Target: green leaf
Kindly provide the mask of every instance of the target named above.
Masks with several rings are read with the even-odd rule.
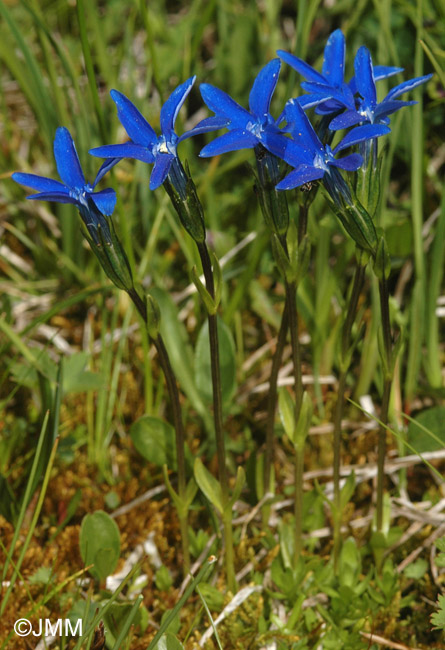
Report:
[[[341,489],[340,496],[340,507],[342,512],[350,501],[355,489],[356,482],[355,479],[355,474],[353,471],[347,478],[344,485]]]
[[[196,386],[193,370],[193,353],[189,344],[187,332],[179,317],[177,308],[169,294],[155,286],[150,292],[154,297],[159,305],[161,316],[160,331],[169,355],[170,361],[179,384],[202,419],[208,432],[213,432],[213,422],[207,406],[204,402]]]
[[[245,484],[246,480],[246,475],[242,466],[238,466],[237,470],[237,474],[234,488],[233,492],[228,502],[228,506],[227,507],[231,510],[234,504],[238,499]]]
[[[184,647],[172,633],[165,633],[161,638],[156,646],[156,650],[184,650]]]
[[[235,348],[231,332],[222,320],[218,318],[219,357],[220,363],[221,380],[222,400],[224,404],[228,403],[232,397],[236,387],[236,369]],[[201,396],[206,402],[210,404],[213,398],[210,351],[208,322],[206,321],[202,327],[198,336],[195,353],[195,360],[194,364],[196,384]]]
[[[156,572],[155,577],[155,583],[158,589],[162,591],[167,591],[172,586],[173,582],[169,569],[163,564]]]
[[[170,424],[156,417],[144,415],[131,425],[129,433],[135,447],[142,457],[161,468],[165,463],[171,469],[176,469],[176,459],[175,430]]]
[[[98,390],[104,386],[104,378],[100,375],[84,369],[90,356],[88,352],[78,352],[65,359],[64,366],[64,373],[63,390],[64,394],[84,392],[90,390]]]
[[[118,527],[116,523],[108,514],[100,510],[91,514],[87,514],[83,519],[80,532],[80,552],[85,565],[95,564],[89,571],[92,575],[101,581],[113,573],[118,563],[120,551],[120,535]]]
[[[279,397],[278,402],[280,418],[284,429],[287,436],[292,442],[295,428],[295,404],[287,388],[281,387],[279,390]]]
[[[418,580],[424,576],[428,571],[428,562],[424,558],[420,558],[406,567],[403,572],[406,577]]]
[[[357,581],[361,570],[361,561],[360,552],[353,537],[349,537],[344,543],[341,550],[339,568],[339,578],[341,586],[353,587]]]
[[[445,595],[439,595],[438,600],[436,604],[438,611],[432,614],[431,619],[432,624],[435,626],[435,629],[440,629],[445,630]]]
[[[194,464],[194,472],[196,481],[199,487],[211,504],[222,514],[223,512],[222,493],[220,484],[206,468],[198,457]]]
[[[408,429],[408,441],[416,450],[416,452],[421,453],[443,449],[445,446],[445,406],[437,406],[423,411],[410,422]]]

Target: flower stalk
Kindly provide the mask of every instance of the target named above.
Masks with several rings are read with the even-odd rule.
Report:
[[[209,336],[210,348],[211,370],[213,393],[213,405],[219,481],[221,488],[221,498],[223,510],[222,516],[225,541],[225,562],[228,588],[232,593],[236,593],[236,580],[235,576],[232,519],[232,510],[229,504],[229,487],[226,460],[222,408],[222,395],[219,354],[218,333],[217,314],[208,311]],[[196,242],[202,265],[206,287],[211,299],[215,301],[216,293],[212,264],[206,242]]]
[[[343,326],[340,354],[340,370],[337,393],[337,398],[334,415],[334,425],[333,446],[334,450],[333,469],[334,494],[333,503],[333,545],[334,571],[338,573],[338,564],[341,541],[340,537],[341,515],[340,468],[341,460],[341,441],[342,423],[345,401],[346,380],[351,358],[351,335],[365,272],[365,265],[360,258],[355,269],[351,293],[349,299],[346,317]]]

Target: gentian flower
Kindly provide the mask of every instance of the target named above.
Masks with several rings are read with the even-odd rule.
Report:
[[[274,59],[261,69],[255,80],[249,96],[249,111],[242,107],[223,91],[209,84],[201,84],[200,88],[205,104],[217,115],[213,119],[219,119],[230,131],[222,135],[204,147],[200,153],[200,157],[208,157],[246,148],[254,148],[261,144],[269,151],[274,154],[280,154],[283,150],[285,137],[269,111],[271,98],[277,84],[281,63],[279,59]],[[206,119],[197,126],[205,125]]]
[[[101,215],[112,215],[116,202],[116,195],[113,189],[109,188],[98,192],[94,192],[95,183],[93,186],[86,182],[79,160],[73,140],[68,130],[64,127],[58,127],[54,142],[54,155],[58,172],[62,182],[33,174],[16,172],[12,176],[13,181],[39,191],[27,197],[29,199],[73,204],[79,207],[88,208],[91,200]]]
[[[324,50],[324,59],[321,73],[296,56],[279,49],[276,53],[287,63],[309,81],[301,83],[302,88],[310,93],[297,98],[298,103],[305,109],[317,106],[316,112],[320,114],[327,114],[341,110],[345,107],[353,110],[355,106],[354,95],[356,91],[356,81],[354,77],[348,84],[344,80],[345,54],[345,38],[341,30],[337,28],[329,37]],[[400,68],[385,66],[375,66],[374,71],[374,79],[379,80],[391,76],[401,71]]]
[[[313,128],[303,109],[297,101],[291,100],[286,106],[286,117],[292,137],[288,142],[283,158],[286,162],[295,168],[277,185],[277,189],[283,190],[291,189],[326,177],[327,184],[335,176],[337,181],[342,177],[338,174],[333,174],[332,167],[355,172],[362,164],[363,160],[361,154],[353,153],[337,160],[336,154],[350,146],[389,133],[390,129],[384,125],[365,125],[354,129],[347,134],[333,150],[329,145],[323,145]],[[346,187],[343,183],[342,190]]]
[[[39,192],[26,198],[33,200],[41,200],[62,203],[69,203],[77,206],[84,226],[83,233],[106,273],[116,286],[129,292],[134,289],[132,274],[125,252],[115,232],[111,216],[116,203],[116,195],[113,189],[109,188],[98,192],[94,191],[95,183],[92,187],[85,179],[72,137],[66,127],[59,127],[56,132],[54,143],[54,153],[57,169],[62,182],[32,174],[16,172],[12,175],[12,179],[18,183],[35,189]]]
[[[174,129],[175,121],[180,110],[197,77],[193,76],[176,88],[161,108],[160,119],[161,135],[157,136],[154,130],[130,100],[117,90],[112,90],[110,94],[118,109],[118,117],[131,140],[122,144],[108,145],[95,148],[89,151],[94,156],[111,159],[100,168],[96,182],[114,165],[124,158],[131,158],[154,164],[150,179],[150,189],[154,190],[164,183],[175,161],[178,161],[177,150],[179,143],[188,138],[198,134],[218,129],[225,125],[226,120],[211,119],[178,137]]]
[[[329,127],[332,130],[344,129],[354,125],[366,123],[373,124],[390,124],[388,116],[405,106],[416,104],[416,101],[403,101],[395,99],[405,93],[428,81],[432,76],[431,74],[405,81],[393,88],[380,103],[377,103],[376,82],[370,51],[363,45],[357,52],[354,63],[355,71],[355,83],[360,97],[356,101],[356,106],[347,110],[332,120]]]

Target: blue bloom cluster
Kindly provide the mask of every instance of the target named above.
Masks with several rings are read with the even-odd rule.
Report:
[[[54,152],[58,170],[63,183],[31,174],[15,173],[12,178],[17,182],[40,191],[28,198],[75,204],[84,210],[93,204],[98,209],[93,213],[97,223],[98,214],[111,215],[116,199],[113,189],[94,192],[95,186],[114,165],[124,158],[131,158],[154,164],[150,179],[150,188],[155,189],[167,181],[183,197],[188,180],[178,157],[178,145],[186,139],[196,135],[224,128],[228,131],[206,145],[199,154],[203,158],[246,148],[261,149],[284,161],[294,169],[277,184],[277,189],[286,190],[323,179],[328,190],[334,181],[342,178],[337,169],[354,172],[364,163],[361,153],[354,153],[338,158],[340,151],[358,144],[371,143],[389,132],[390,115],[401,108],[416,102],[396,99],[401,95],[426,82],[432,75],[418,77],[395,86],[381,102],[377,101],[376,82],[402,72],[401,68],[374,65],[367,47],[361,47],[356,54],[354,64],[355,76],[345,83],[345,37],[339,29],[330,35],[325,48],[321,74],[297,56],[278,50],[279,57],[269,62],[259,73],[250,92],[248,111],[223,91],[209,84],[201,84],[200,89],[204,102],[215,115],[205,119],[192,129],[178,137],[175,131],[176,118],[195,81],[194,76],[176,88],[162,107],[160,115],[161,134],[159,136],[130,100],[117,90],[111,90],[111,96],[117,107],[118,116],[130,139],[126,143],[101,146],[89,151],[94,156],[106,158],[92,186],[85,181],[71,136],[66,128],[57,129]],[[305,77],[300,87],[308,93],[289,101],[277,120],[270,113],[271,99],[277,84],[282,60]],[[323,129],[323,136],[318,135],[304,111],[313,107],[329,125]],[[329,143],[335,135],[335,131],[353,127],[333,149]],[[98,225],[89,223],[89,229]]]

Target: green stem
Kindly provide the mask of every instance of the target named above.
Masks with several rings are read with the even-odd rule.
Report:
[[[298,418],[303,394],[303,389],[301,365],[301,351],[298,336],[298,321],[296,299],[296,294],[297,288],[295,282],[289,282],[285,279],[286,302],[288,306],[289,316],[289,325],[291,340],[292,356],[294,376],[295,392],[295,422],[298,422]]]
[[[208,314],[212,385],[213,389],[213,408],[218,465],[219,480],[221,488],[223,511],[223,520],[225,539],[225,554],[228,589],[234,594],[236,590],[236,584],[234,564],[232,517],[231,509],[227,507],[229,499],[229,490],[225,450],[222,410],[222,396],[219,353],[217,318],[216,314]],[[212,267],[208,250],[205,242],[196,242],[201,260],[207,290],[213,299],[215,296],[215,291]]]
[[[273,357],[269,385],[267,408],[266,437],[266,443],[264,473],[264,495],[270,490],[271,469],[274,459],[274,431],[275,417],[277,398],[277,392],[278,375],[281,364],[283,352],[285,346],[289,320],[288,308],[286,303],[283,311],[275,351]]]
[[[300,557],[303,545],[303,540],[302,536],[303,530],[302,520],[303,502],[303,484],[304,462],[304,446],[296,446],[295,449],[295,501],[294,505],[295,519],[295,539],[294,562],[295,567]]]
[[[175,435],[178,472],[178,493],[180,500],[184,503],[186,499],[186,475],[185,452],[185,434],[181,410],[178,388],[166,347],[160,334],[153,341],[157,351],[163,372],[166,379],[167,387],[170,399],[176,436]],[[183,565],[184,575],[187,576],[190,568],[190,558],[188,532],[188,516],[186,512],[185,515],[178,512],[180,523],[182,548],[183,554]],[[146,306],[136,291],[134,289],[128,292],[135,306],[145,323],[147,322],[147,317]]]
[[[389,293],[386,279],[384,276],[379,282],[380,303],[384,351],[385,359],[382,359],[384,372],[384,380],[379,430],[378,435],[377,485],[377,497],[376,501],[377,521],[377,529],[380,533],[383,528],[383,506],[384,484],[384,466],[386,451],[386,428],[388,421],[389,406],[392,383],[392,364],[391,360],[392,352],[392,342],[390,322],[389,303]]]
[[[340,548],[340,527],[341,523],[340,498],[341,430],[342,432],[342,422],[345,402],[344,397],[346,386],[346,378],[349,365],[347,357],[350,345],[352,328],[355,319],[359,297],[363,283],[365,270],[364,266],[358,263],[355,269],[353,284],[346,317],[343,327],[341,346],[340,373],[334,419],[334,429],[333,444],[334,448],[333,471],[334,493],[334,515],[333,519],[334,529],[334,544],[333,548],[334,566],[335,573],[337,573],[339,552]]]

